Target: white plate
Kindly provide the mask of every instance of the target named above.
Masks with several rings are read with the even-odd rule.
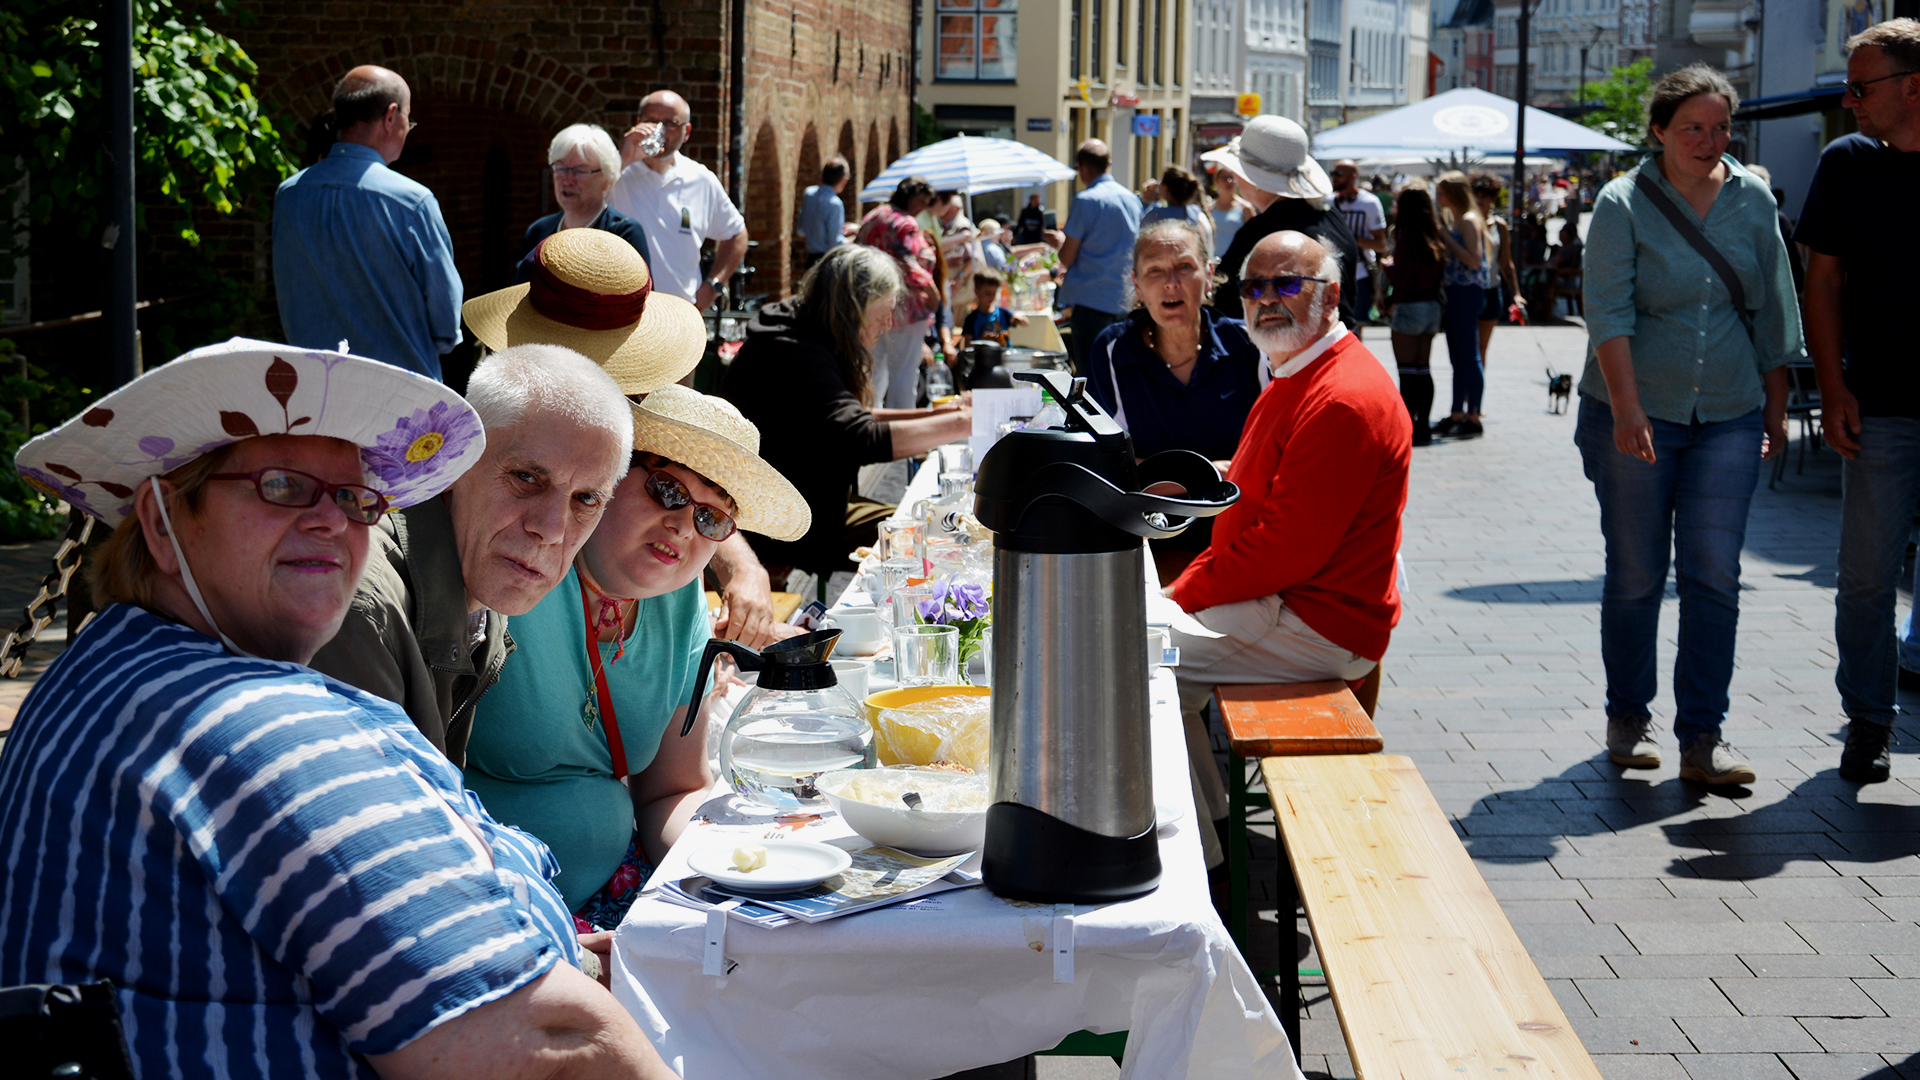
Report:
[[[820,883],[839,874],[851,865],[850,855],[843,849],[818,842],[797,840],[775,840],[764,843],[768,860],[764,867],[745,873],[734,868],[732,857],[738,844],[715,845],[695,852],[687,860],[691,869],[726,887],[743,891],[760,892],[794,891]]]
[[[1157,826],[1165,826],[1179,821],[1185,816],[1184,811],[1178,803],[1166,802],[1156,803]]]

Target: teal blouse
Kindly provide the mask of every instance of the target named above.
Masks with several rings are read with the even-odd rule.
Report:
[[[636,824],[628,788],[615,777],[603,721],[586,722],[584,707],[595,691],[586,648],[581,582],[571,571],[530,613],[510,619],[517,648],[504,665],[498,684],[481,699],[475,718],[463,779],[496,819],[529,832],[549,845],[562,870],[553,881],[570,909],[576,909],[611,878],[627,851]],[[614,644],[599,643],[630,772],[644,772],[658,751],[674,711],[687,703],[697,662],[710,635],[704,591],[698,580],[670,594],[639,600],[635,627],[617,664]]]
[[[1728,421],[1745,415],[1764,404],[1763,374],[1806,354],[1799,311],[1774,200],[1765,183],[1727,156],[1729,175],[1703,223],[1661,172],[1656,157],[1605,185],[1595,202],[1584,252],[1584,310],[1590,346],[1579,390],[1605,404],[1610,401],[1594,347],[1615,337],[1628,337],[1641,404],[1648,416],[1675,423]],[[1735,271],[1755,312],[1751,339],[1734,309],[1730,294],[1707,263],[1636,186],[1636,175],[1646,171],[1675,204],[1695,221]]]

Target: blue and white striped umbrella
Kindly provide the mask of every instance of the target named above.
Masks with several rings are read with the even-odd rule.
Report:
[[[1012,140],[962,135],[909,152],[884,170],[858,193],[860,202],[884,202],[903,180],[916,174],[925,178],[936,191],[954,190],[970,195],[1013,187],[1032,186],[1068,179],[1075,175],[1075,170],[1030,146]]]

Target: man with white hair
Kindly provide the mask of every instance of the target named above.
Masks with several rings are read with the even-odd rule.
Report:
[[[469,378],[468,399],[484,425],[485,455],[441,496],[384,517],[342,630],[312,659],[312,668],[403,706],[414,725],[457,766],[463,766],[475,705],[495,680],[513,646],[505,618],[527,613],[564,577],[628,467],[633,415],[616,382],[600,365],[571,349],[550,345],[517,345],[486,357]],[[473,433],[449,431],[440,439],[473,438]]]
[[[1312,236],[1339,258],[1342,270],[1338,317],[1349,329],[1361,325],[1353,301],[1358,295],[1356,274],[1361,262],[1360,248],[1343,215],[1334,208],[1332,182],[1309,152],[1310,139],[1300,125],[1285,117],[1264,115],[1253,118],[1242,133],[1228,145],[1206,153],[1202,159],[1223,166],[1239,180],[1241,192],[1259,212],[1245,221],[1219,260],[1226,281],[1215,291],[1214,306],[1225,317],[1242,318],[1243,308],[1237,285],[1241,267],[1256,244],[1270,234],[1291,229]]]
[[[1200,712],[1217,684],[1361,680],[1378,665],[1400,613],[1395,564],[1407,494],[1412,425],[1395,385],[1377,359],[1338,320],[1341,260],[1315,239],[1285,230],[1262,238],[1239,269],[1249,336],[1264,355],[1274,377],[1253,405],[1226,477],[1242,492],[1239,501],[1215,519],[1211,543],[1166,591],[1203,629],[1173,632],[1182,657],[1176,672],[1200,811],[1218,821],[1229,811]],[[1210,867],[1222,859],[1214,830],[1202,830]]]

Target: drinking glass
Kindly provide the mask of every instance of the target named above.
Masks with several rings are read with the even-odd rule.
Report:
[[[917,584],[903,585],[893,591],[892,600],[893,627],[897,630],[903,627],[910,627],[918,622],[917,608],[921,601],[929,599],[933,596],[933,585],[928,581],[921,581]]]
[[[960,683],[958,665],[958,628],[950,626],[917,624],[894,627],[893,637],[896,678],[901,687],[931,685],[954,685]]]
[[[970,478],[974,471],[971,447],[962,441],[943,445],[939,449],[942,462],[942,474],[949,472],[965,472]]]
[[[917,539],[920,529],[919,523],[911,520],[886,520],[881,523],[879,531],[880,545],[880,557],[884,560],[918,557]]]

